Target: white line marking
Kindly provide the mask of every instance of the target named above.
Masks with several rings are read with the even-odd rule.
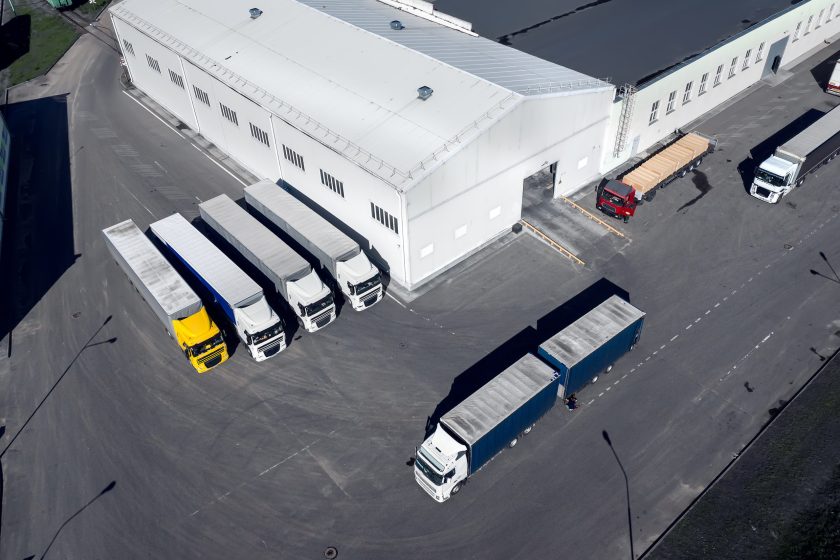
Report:
[[[609,387],[606,387],[605,391],[609,391],[611,390],[611,386],[607,386]]]
[[[763,268],[767,269],[771,267],[771,264],[768,264]]]
[[[628,375],[629,374],[624,374],[621,379],[625,379]]]
[[[613,387],[614,386],[620,383],[620,379],[618,380],[617,380],[613,383]]]
[[[679,335],[677,335],[679,334],[675,335],[669,340],[672,342],[677,339]]]
[[[652,355],[656,355],[658,353],[658,349],[656,352],[655,350],[652,354]]]
[[[725,296],[723,299],[724,302],[728,300],[728,296]]]
[[[229,170],[220,163],[214,159],[209,155],[203,151],[197,146],[194,144],[192,144],[193,147],[208,159],[233,178],[245,187],[249,185],[237,177]]]
[[[711,311],[712,310],[707,310],[704,315],[709,315]]]
[[[587,404],[586,402],[587,406],[592,404],[594,401],[594,399],[591,399]]]
[[[647,356],[645,359],[645,362],[649,361],[651,358],[651,356]]]
[[[407,309],[406,305],[405,305],[393,296],[388,292],[387,291],[385,295],[389,297],[398,304],[405,309]]]
[[[748,282],[752,282],[754,278],[752,277],[751,276],[748,280]]]
[[[632,373],[636,371],[636,368],[632,368],[630,371],[630,373]]]
[[[180,132],[169,124],[159,116],[150,109],[144,105],[138,100],[127,92],[123,91],[124,94],[126,95],[141,107],[152,115],[162,123],[168,128],[174,132],[182,138],[186,138]]]
[[[664,344],[660,346],[659,350],[664,350],[662,349],[666,348],[666,344]]]
[[[737,288],[736,290],[732,290],[731,295],[733,295],[737,294]]]
[[[598,396],[598,397],[602,397],[604,394],[604,392],[601,392]]]
[[[721,305],[720,302],[717,302],[714,306],[714,308],[716,308],[720,306]]]
[[[699,318],[696,318],[694,322],[695,324],[699,322],[700,322],[701,318],[702,317],[697,317]]]
[[[685,329],[685,330],[689,330],[692,326],[692,324],[690,324],[686,326]]]

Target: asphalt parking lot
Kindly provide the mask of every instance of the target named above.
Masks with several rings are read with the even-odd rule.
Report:
[[[738,168],[756,146],[810,108],[826,108],[840,101],[823,93],[809,70],[831,53],[814,56],[778,86],[763,86],[702,124],[699,130],[720,136],[721,147],[692,178],[670,185],[627,224],[613,223],[627,235],[627,242],[582,244],[586,267],[574,265],[528,233],[511,234],[448,273],[411,303],[391,298],[360,314],[346,309],[333,326],[295,340],[277,358],[256,364],[240,349],[226,365],[202,377],[194,373],[107,254],[99,230],[131,216],[141,227],[176,210],[194,217],[198,201],[223,193],[240,199],[243,185],[122,92],[117,56],[86,35],[46,81],[13,93],[8,115],[21,143],[41,147],[29,154],[42,201],[27,220],[31,238],[12,234],[14,319],[0,359],[0,408],[6,428],[2,460],[5,482],[0,559],[52,556],[56,558],[323,558],[326,547],[336,546],[340,558],[529,558],[544,557],[613,558],[644,550],[767,420],[770,409],[795,391],[839,341],[836,284],[808,272],[840,260],[838,210],[830,167],[775,207],[747,196]],[[519,447],[501,454],[452,501],[437,505],[414,482],[409,460],[431,421],[530,348],[613,293],[620,293],[649,314],[640,346],[605,379],[581,392],[582,409],[572,412],[556,406]],[[600,432],[607,430],[630,481],[630,538],[624,480]],[[55,158],[52,132],[65,115],[68,143]],[[72,234],[73,244],[50,244],[53,224]],[[70,208],[47,187],[55,180],[69,188]],[[53,98],[51,114],[33,110],[32,96]],[[47,157],[58,162],[54,167],[36,165]]]

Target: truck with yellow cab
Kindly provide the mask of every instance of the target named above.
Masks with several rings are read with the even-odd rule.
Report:
[[[183,353],[198,372],[203,373],[227,360],[229,356],[227,346],[220,330],[210,317],[198,296],[131,219],[103,229],[106,245],[117,263],[146,303],[164,325],[169,335],[176,340]]]

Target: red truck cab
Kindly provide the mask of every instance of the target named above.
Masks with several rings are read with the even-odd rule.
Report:
[[[619,181],[615,180],[609,180],[599,188],[596,207],[606,214],[614,217],[621,218],[626,222],[634,215],[637,204],[636,196],[636,192],[634,188]]]

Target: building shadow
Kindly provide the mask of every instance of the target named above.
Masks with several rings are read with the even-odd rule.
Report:
[[[4,70],[17,60],[29,52],[30,48],[31,26],[31,17],[27,14],[22,14],[11,19],[0,27],[0,70]]]
[[[630,302],[629,293],[606,279],[602,278],[567,301],[540,318],[535,327],[529,326],[517,333],[455,378],[446,397],[438,404],[427,420],[425,428],[426,438],[432,433],[441,417],[495,377],[529,352],[536,354],[539,345],[614,295]]]
[[[0,266],[0,332],[4,335],[11,332],[70,266],[82,255],[74,252],[74,236],[68,128],[67,95],[63,94],[7,105],[3,113],[11,136],[10,157],[5,208],[5,224]]]
[[[823,89],[827,87],[828,82],[835,66],[836,61],[840,58],[840,51],[835,51],[835,52],[811,69],[810,73],[819,86]]]
[[[743,160],[736,166],[742,180],[745,191],[749,193],[756,167],[773,154],[776,148],[791,139],[814,123],[826,113],[816,109],[810,109],[781,129],[755,146],[750,151],[750,156]]]

